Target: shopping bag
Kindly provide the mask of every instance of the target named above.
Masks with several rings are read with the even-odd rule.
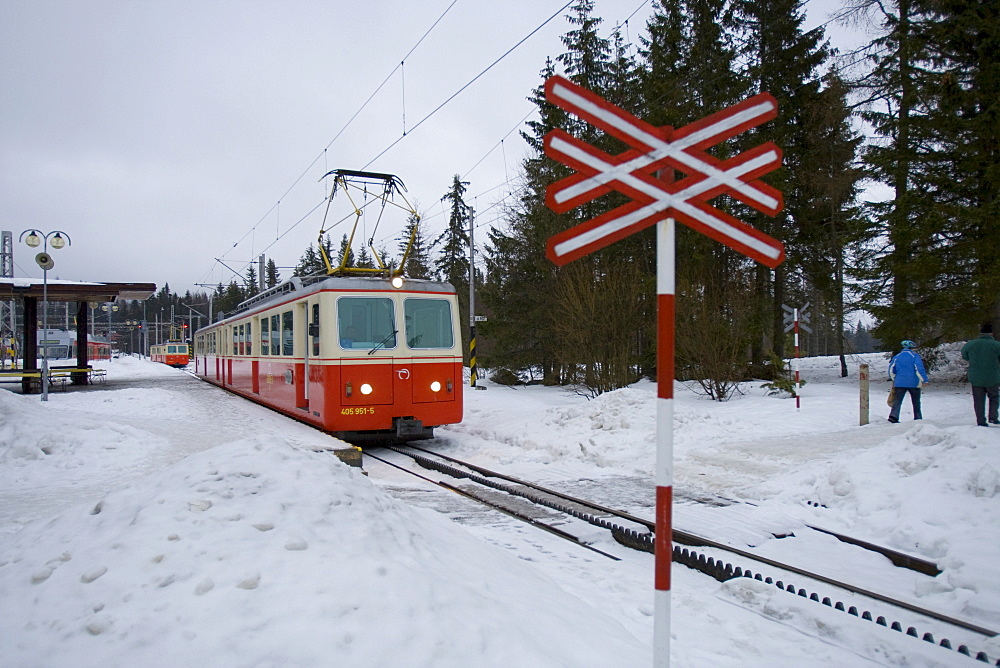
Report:
[[[891,387],[888,393],[887,400],[887,405],[891,407],[893,405],[895,397],[896,389],[895,387]]]

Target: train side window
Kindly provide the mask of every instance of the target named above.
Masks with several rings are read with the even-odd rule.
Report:
[[[439,299],[423,299],[412,298],[404,300],[405,330],[405,335],[408,347],[416,349],[423,348],[451,348],[454,344],[454,335],[452,325],[451,305],[447,300]]]
[[[396,335],[395,316],[392,299],[386,298],[361,297],[340,297],[337,304],[338,322],[338,333],[341,347],[347,349],[371,349],[376,347],[388,349],[396,348]]]
[[[287,311],[281,314],[282,326],[281,334],[282,346],[282,355],[289,356],[293,355],[293,311]]]
[[[239,333],[238,337],[239,341],[239,348],[237,354],[242,355],[245,353],[245,338],[244,325],[240,324],[238,327]]]
[[[312,305],[312,325],[309,329],[312,341],[312,355],[317,358],[320,354],[320,338],[319,334],[320,312],[319,302]]]
[[[269,317],[263,317],[260,321],[261,328],[260,329],[261,340],[260,347],[261,355],[266,356],[270,354],[269,351],[270,336],[269,329]]]
[[[280,323],[280,317],[278,314],[271,316],[270,339],[271,354],[276,356],[281,354]]]
[[[253,344],[252,327],[252,322],[246,322],[245,342],[246,350],[246,355],[252,355]]]
[[[232,349],[230,353],[232,355],[236,355],[238,350],[238,342],[239,344],[238,335],[238,329],[235,325],[231,327],[232,333]]]

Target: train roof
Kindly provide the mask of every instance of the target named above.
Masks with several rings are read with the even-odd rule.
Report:
[[[315,275],[304,277],[293,277],[240,303],[235,312],[226,315],[220,320],[207,326],[210,327],[229,318],[266,308],[274,304],[322,291],[334,290],[353,291],[398,291],[391,285],[390,278],[384,277]],[[419,292],[453,294],[456,290],[451,283],[425,279],[403,278],[404,284],[398,290],[404,292]]]

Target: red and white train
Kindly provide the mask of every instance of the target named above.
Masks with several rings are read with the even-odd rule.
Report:
[[[152,361],[166,364],[178,368],[186,367],[190,361],[189,347],[187,343],[179,341],[170,341],[162,344],[152,345],[150,348],[150,356]]]
[[[207,381],[320,428],[348,442],[403,441],[432,437],[434,427],[460,422],[463,414],[463,360],[455,289],[450,284],[417,279],[334,276],[315,276],[291,279],[242,303],[235,314],[194,333],[194,373]]]
[[[70,330],[48,329],[40,329],[37,333],[37,348],[39,357],[47,357],[51,359],[69,359],[78,357],[77,335],[76,331]],[[106,339],[87,334],[87,360],[107,360],[111,358],[111,345]]]

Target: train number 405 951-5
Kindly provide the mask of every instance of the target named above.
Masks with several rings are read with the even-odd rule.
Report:
[[[376,411],[374,407],[346,407],[341,409],[341,415],[362,415],[369,414],[374,415]]]

